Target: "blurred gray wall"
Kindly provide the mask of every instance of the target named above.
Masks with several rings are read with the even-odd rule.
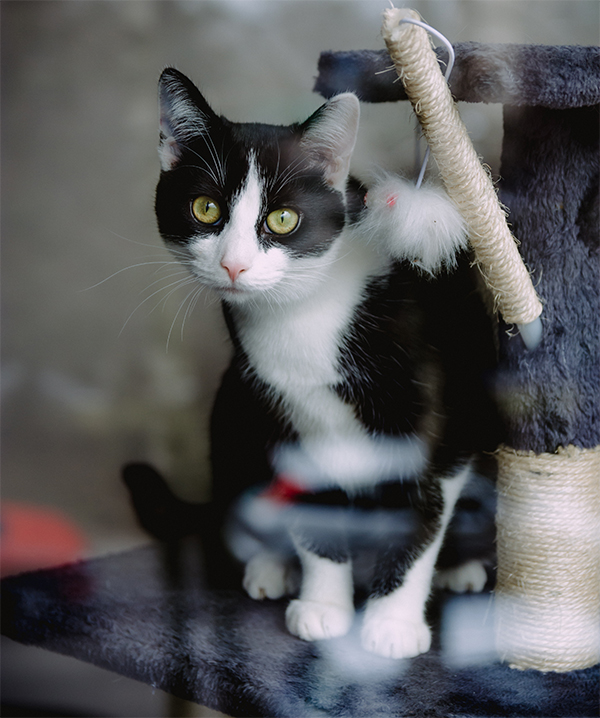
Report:
[[[137,531],[118,477],[120,464],[131,459],[151,459],[169,474],[179,493],[192,499],[206,496],[206,422],[214,390],[229,351],[217,303],[207,294],[188,313],[188,286],[175,288],[175,270],[156,233],[152,204],[157,175],[156,80],[163,67],[173,64],[193,78],[216,109],[232,119],[286,123],[307,117],[321,102],[312,92],[319,52],[328,49],[381,48],[380,19],[386,0],[277,0],[219,1],[137,0],[39,1],[5,0],[0,4],[2,40],[2,489],[4,497],[59,507],[86,529],[96,551],[143,538]],[[598,44],[599,5],[596,0],[442,0],[414,1],[411,5],[453,41],[582,44]],[[358,173],[366,177],[374,165],[412,173],[415,124],[406,105],[365,106],[355,165]],[[461,106],[479,153],[497,172],[501,138],[500,107]]]

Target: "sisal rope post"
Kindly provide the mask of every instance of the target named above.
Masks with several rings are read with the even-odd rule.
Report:
[[[600,660],[600,449],[580,449],[570,445],[552,454],[521,453],[505,446],[498,450],[499,486],[497,525],[498,573],[496,592],[496,641],[500,656],[514,668],[562,672],[590,667]],[[542,307],[508,226],[490,177],[476,155],[424,29],[409,22],[421,19],[413,10],[392,8],[384,12],[382,33],[397,72],[416,113],[447,190],[465,219],[475,256],[496,305],[506,322],[519,324],[526,345],[535,346],[539,340],[539,317]],[[524,330],[533,327],[538,325],[528,338]]]
[[[478,158],[455,104],[447,84],[441,73],[427,33],[422,27],[400,21],[407,19],[420,20],[420,16],[414,10],[393,8],[385,11],[382,32],[388,51],[420,123],[448,193],[459,209],[468,227],[470,241],[486,283],[494,298],[495,309],[499,310],[506,322],[527,325],[539,317],[543,308],[533,288],[530,276],[519,254],[515,240],[506,224],[506,216],[499,203],[492,181]]]
[[[563,672],[591,667],[600,661],[600,447],[585,450],[569,445],[553,454],[536,454],[502,447],[497,451],[499,468],[497,528],[498,569],[496,596],[496,619],[497,647],[501,658],[515,668]]]

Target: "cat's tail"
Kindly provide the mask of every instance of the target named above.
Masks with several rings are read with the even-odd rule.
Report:
[[[178,540],[190,535],[200,533],[210,515],[206,504],[191,503],[178,498],[161,475],[151,465],[144,463],[129,463],[122,468],[122,479],[128,489],[135,514],[142,528],[159,541],[169,541]]]
[[[122,478],[129,492],[132,505],[139,524],[149,535],[170,547],[178,547],[183,540],[189,537],[196,537],[200,540],[207,583],[214,588],[227,588],[238,587],[240,583],[239,567],[227,550],[221,536],[223,522],[221,514],[211,502],[203,503],[194,503],[183,500],[176,496],[160,473],[147,463],[129,463],[122,468]]]

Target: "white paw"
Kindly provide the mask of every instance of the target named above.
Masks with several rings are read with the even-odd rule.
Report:
[[[292,600],[286,611],[286,624],[290,633],[306,641],[313,641],[343,636],[349,631],[353,621],[354,609],[338,605],[306,600]]]
[[[367,614],[364,621],[361,636],[362,645],[365,650],[385,657],[395,659],[410,658],[429,651],[431,643],[431,635],[429,627],[422,619],[413,621],[391,618],[378,618]]]
[[[262,552],[255,555],[246,565],[243,586],[250,597],[256,600],[272,599],[276,600],[293,591],[293,585],[287,564],[280,558],[272,553]]]
[[[482,591],[487,581],[487,574],[483,565],[480,561],[473,560],[459,566],[437,572],[434,579],[435,585],[440,588],[447,589],[456,593],[460,593],[471,592],[478,593]]]

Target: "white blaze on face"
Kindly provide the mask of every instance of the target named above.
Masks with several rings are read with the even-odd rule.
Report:
[[[261,183],[258,174],[255,161],[252,159],[245,184],[235,198],[230,210],[230,220],[221,235],[221,253],[220,264],[227,273],[233,285],[241,274],[253,268],[261,251],[257,238],[257,228],[261,215],[262,206],[261,195]]]
[[[252,158],[245,182],[238,194],[234,196],[229,211],[229,220],[219,236],[214,271],[222,288],[238,290],[239,294],[228,294],[227,299],[236,303],[243,302],[248,292],[254,296],[277,285],[285,274],[289,263],[289,256],[280,246],[260,247],[258,238],[264,218],[263,193],[263,184],[258,172],[255,159]]]

